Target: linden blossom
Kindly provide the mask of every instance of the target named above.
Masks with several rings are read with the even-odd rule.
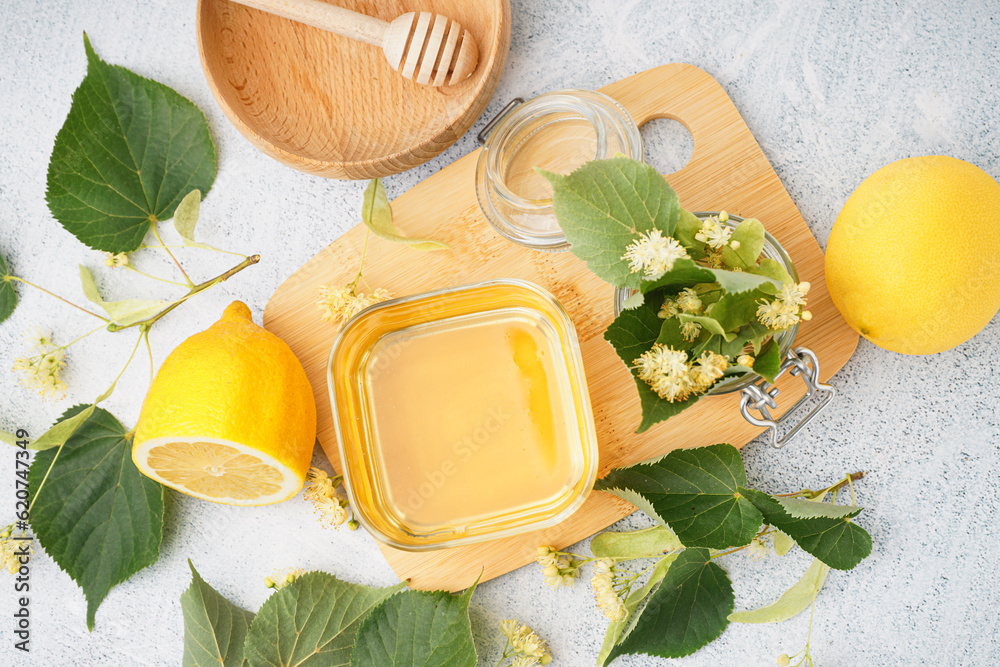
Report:
[[[467,462],[489,441],[490,435],[499,431],[510,418],[501,406],[489,409],[483,424],[453,444],[451,448],[452,453],[459,457],[461,462]],[[442,461],[437,469],[424,472],[425,481],[421,482],[416,488],[411,489],[407,502],[406,508],[411,511],[419,510],[430,497],[439,489],[443,487],[448,478],[457,473],[459,468],[454,459],[449,458]]]

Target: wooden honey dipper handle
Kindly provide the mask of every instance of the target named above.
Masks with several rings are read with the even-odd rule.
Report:
[[[233,0],[239,4],[319,28],[345,37],[381,47],[390,65],[404,76],[418,83],[439,86],[461,82],[474,71],[478,62],[478,48],[470,33],[455,22],[444,16],[426,12],[403,14],[390,23],[319,0]]]

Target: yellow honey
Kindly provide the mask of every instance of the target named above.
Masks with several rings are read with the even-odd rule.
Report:
[[[348,491],[362,523],[383,541],[404,549],[426,549],[490,539],[551,524],[569,515],[582,501],[593,483],[597,459],[591,412],[575,332],[566,313],[552,296],[532,284],[519,281],[495,281],[392,301],[370,309],[348,324],[333,348],[330,367],[331,393]]]

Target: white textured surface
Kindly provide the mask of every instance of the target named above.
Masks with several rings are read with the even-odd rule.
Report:
[[[393,197],[474,148],[474,134],[508,99],[566,87],[594,88],[661,63],[693,62],[718,78],[733,99],[822,245],[844,200],[866,175],[896,158],[940,152],[967,160],[1000,177],[1000,6],[995,2],[751,2],[514,0],[512,50],[496,97],[471,133],[428,165],[385,181]],[[1000,584],[996,570],[1000,554],[1000,426],[995,369],[1000,363],[1000,326],[997,322],[960,348],[931,357],[903,357],[863,343],[835,380],[839,397],[823,418],[786,451],[768,451],[757,442],[744,449],[752,485],[774,492],[824,484],[853,469],[871,472],[857,488],[875,553],[851,573],[832,572],[816,607],[812,649],[818,665],[1000,665]],[[224,120],[203,79],[196,50],[193,0],[46,2],[4,0],[0,6],[0,247],[16,273],[80,301],[76,263],[101,268],[101,254],[86,249],[52,219],[43,200],[48,154],[85,68],[81,35],[85,29],[103,58],[168,84],[197,103],[207,113],[219,153],[219,176],[202,209],[202,232],[213,245],[264,254],[262,263],[181,308],[157,326],[152,337],[157,364],[180,340],[212,323],[231,299],[244,299],[258,316],[281,280],[357,221],[363,183],[329,181],[290,170],[257,152]],[[237,604],[255,611],[267,596],[262,578],[286,565],[322,569],[352,581],[386,586],[395,579],[366,533],[323,532],[301,499],[262,509],[228,508],[170,494],[161,560],[111,592],[99,611],[94,633],[86,632],[84,598],[75,584],[43,555],[33,560],[31,660],[12,651],[13,584],[7,574],[0,579],[0,665],[169,665],[180,663],[183,625],[178,597],[190,582],[186,559],[191,558],[206,580]],[[500,647],[498,621],[507,617],[521,618],[549,640],[558,665],[592,665],[605,627],[586,584],[554,593],[545,588],[537,568],[529,567],[483,585],[473,599],[473,624],[482,665],[495,665]],[[67,401],[42,403],[17,386],[11,373],[0,372],[0,428],[40,433],[64,408],[99,395],[134,342],[130,334],[99,334],[72,349],[66,374],[72,388]],[[808,613],[781,625],[730,627],[721,639],[685,660],[620,659],[621,665],[773,665],[776,654],[797,651],[805,641]],[[3,370],[22,350],[21,332],[36,323],[52,328],[63,342],[92,324],[87,318],[35,291],[19,289],[23,301],[12,319],[0,326]],[[772,600],[804,570],[808,560],[798,551],[781,560],[724,559],[736,587],[738,609]],[[667,172],[683,164],[683,133],[663,120],[647,135],[651,162]],[[133,366],[106,407],[132,425],[149,377],[143,362]],[[156,286],[102,272],[101,285],[109,296],[166,294]],[[0,450],[0,522],[13,513],[13,453]],[[197,277],[216,275],[229,260],[191,251]],[[159,257],[139,255],[138,265],[165,274],[171,267]],[[634,515],[619,528],[646,525],[647,519]]]

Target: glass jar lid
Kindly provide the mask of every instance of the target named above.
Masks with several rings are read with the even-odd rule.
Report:
[[[477,198],[485,217],[501,235],[515,242],[535,249],[551,251],[567,250],[569,246],[554,214],[551,187],[547,180],[535,171],[535,167],[566,175],[589,160],[610,158],[620,153],[639,161],[643,159],[641,135],[632,117],[619,103],[602,93],[580,90],[563,90],[539,95],[515,108],[500,119],[487,139],[479,157],[476,175]]]

